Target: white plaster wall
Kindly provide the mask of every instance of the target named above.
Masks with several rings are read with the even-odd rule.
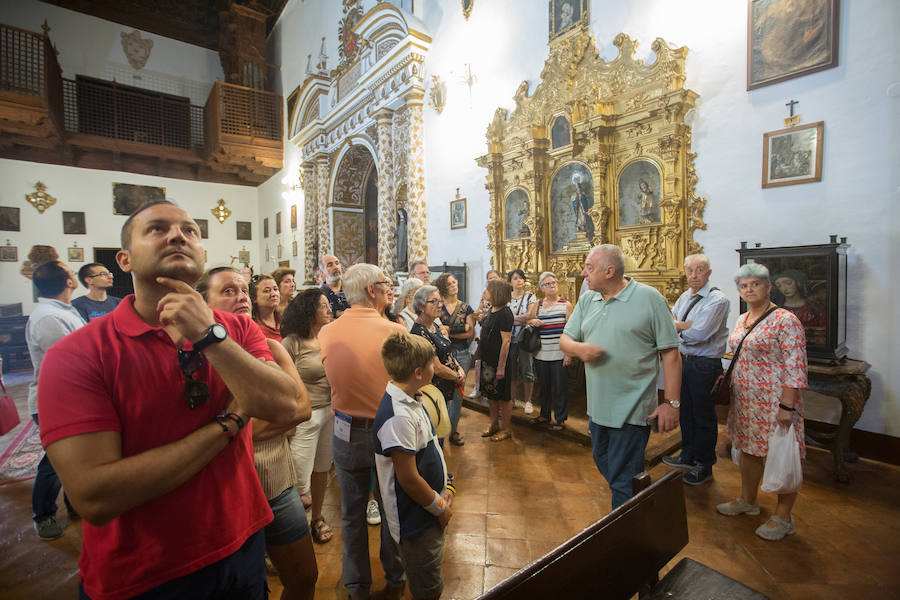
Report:
[[[136,72],[129,64],[121,45],[121,33],[131,33],[135,28],[108,21],[35,0],[0,0],[0,22],[38,33],[42,32],[41,26],[45,19],[50,27],[50,38],[58,50],[58,61],[63,72],[63,77],[72,79],[78,75],[117,80],[121,83],[190,97],[194,104],[203,105],[213,82],[225,78],[217,52],[150,33],[141,31],[141,38],[155,41],[145,67]]]
[[[900,436],[900,371],[893,368],[900,360],[900,316],[895,299],[900,291],[895,275],[900,264],[900,246],[896,204],[900,200],[898,123],[900,114],[896,92],[900,75],[896,42],[900,5],[890,0],[842,2],[839,67],[747,93],[746,88],[746,1],[694,0],[689,2],[594,0],[591,5],[592,32],[603,57],[609,60],[617,54],[611,40],[621,31],[640,41],[639,55],[653,61],[650,45],[659,36],[673,46],[689,46],[686,86],[701,95],[691,120],[700,194],[709,200],[704,217],[709,230],[695,235],[712,260],[715,283],[731,293],[731,324],[737,316],[737,295],[729,277],[739,264],[735,250],[742,239],[770,246],[826,243],[830,233],[849,237],[848,345],[852,356],[872,362],[873,393],[858,428]],[[426,108],[426,169],[430,262],[469,263],[471,289],[478,287],[489,264],[487,249],[488,194],[484,187],[486,171],[477,167],[472,159],[486,152],[485,132],[496,107],[513,108],[512,96],[520,80],[528,79],[533,92],[547,53],[547,3],[543,0],[498,0],[476,3],[469,21],[464,20],[457,0],[428,0],[424,17],[435,38],[426,63],[427,79],[435,73],[448,83],[447,107],[441,116]],[[796,98],[802,123],[825,121],[824,173],[822,182],[766,190],[760,189],[762,134],[783,127],[784,103]],[[468,229],[449,230],[449,205],[457,187],[468,200]],[[461,79],[465,63],[470,63],[477,78],[470,97]]]
[[[86,263],[93,260],[92,247],[120,247],[120,229],[128,217],[112,213],[112,182],[166,187],[166,196],[187,211],[192,217],[209,219],[209,239],[203,240],[210,267],[229,263],[243,246],[251,251],[251,264],[258,265],[259,254],[252,251],[260,233],[257,219],[257,189],[252,187],[197,182],[110,171],[93,170],[0,159],[0,205],[20,208],[20,232],[0,231],[0,244],[5,245],[7,240],[18,249],[18,262],[0,262],[0,304],[21,302],[26,315],[33,309],[31,282],[19,273],[21,266],[33,244],[46,244],[55,247],[62,261],[67,261],[67,248],[74,246],[74,241],[85,250]],[[25,196],[33,192],[36,181],[42,181],[58,202],[41,214],[27,202]],[[63,235],[62,211],[85,211],[86,235]],[[223,225],[217,222],[210,212],[220,197],[233,212]],[[253,241],[237,241],[235,224],[238,220],[252,222]],[[71,263],[76,272],[82,263]],[[87,292],[81,286],[76,296]]]

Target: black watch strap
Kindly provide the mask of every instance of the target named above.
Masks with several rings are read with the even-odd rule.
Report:
[[[226,327],[218,323],[215,323],[206,330],[204,337],[193,344],[193,349],[198,352],[203,350],[215,343],[223,342],[228,336]]]

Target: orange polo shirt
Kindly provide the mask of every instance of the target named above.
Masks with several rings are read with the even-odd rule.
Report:
[[[353,307],[347,310],[335,321],[323,327],[319,334],[322,358],[327,378],[331,386],[333,409],[355,417],[374,419],[389,379],[381,357],[381,349],[388,336],[394,332],[408,333],[405,327],[387,320],[374,309]]]

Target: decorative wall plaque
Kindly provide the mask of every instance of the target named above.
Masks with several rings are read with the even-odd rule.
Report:
[[[25,196],[27,201],[38,210],[41,215],[48,208],[56,203],[56,198],[46,193],[47,186],[39,181],[34,186],[36,191]]]

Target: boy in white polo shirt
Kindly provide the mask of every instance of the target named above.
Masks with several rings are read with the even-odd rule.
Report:
[[[383,344],[382,358],[390,378],[374,422],[376,465],[386,518],[391,536],[399,545],[413,598],[421,600],[440,597],[443,585],[441,572],[444,530],[452,514],[450,507],[452,494],[447,488],[447,471],[445,461],[433,427],[417,393],[418,388],[429,383],[433,377],[435,352],[432,345],[424,338],[403,333],[392,333]]]

